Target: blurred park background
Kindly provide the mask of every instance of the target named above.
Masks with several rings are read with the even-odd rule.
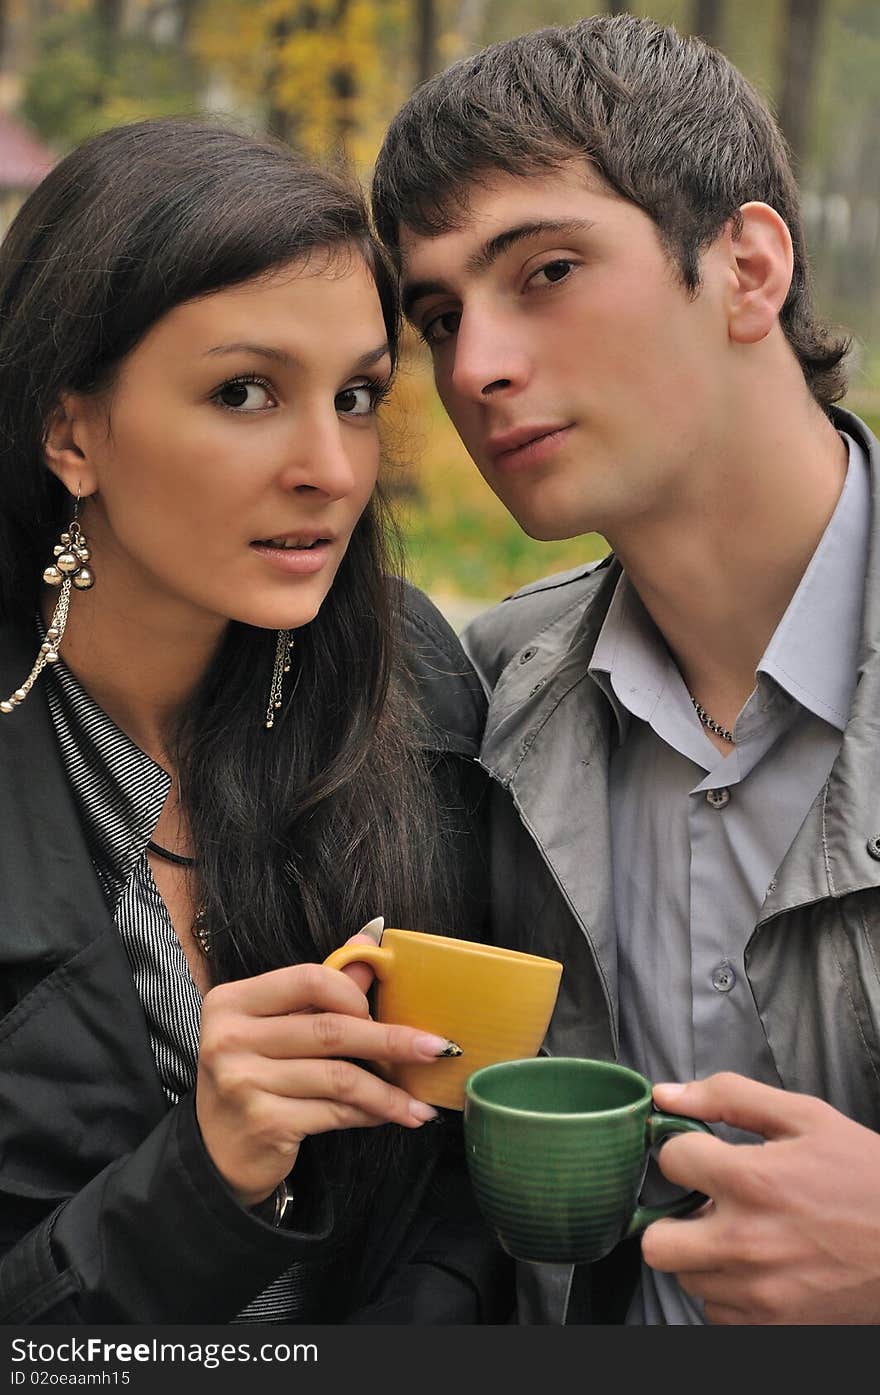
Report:
[[[215,113],[250,130],[267,130],[319,157],[342,155],[366,181],[385,126],[412,87],[438,69],[490,42],[592,12],[629,10],[701,35],[729,55],[769,100],[779,117],[796,161],[814,277],[823,315],[855,334],[850,405],[880,427],[880,0],[661,0],[590,8],[571,0],[0,0],[0,236],[28,190],[70,146],[101,127],[161,113]],[[523,535],[477,475],[434,399],[425,351],[409,341],[389,415],[393,455],[388,481],[402,511],[412,574],[459,625],[475,610],[540,575],[602,555],[608,549],[597,535],[558,544],[536,543]]]

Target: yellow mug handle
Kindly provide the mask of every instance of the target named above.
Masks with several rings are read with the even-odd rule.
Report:
[[[365,963],[374,968],[377,978],[384,979],[390,971],[394,957],[391,949],[379,945],[359,942],[341,946],[323,961],[324,966],[339,969],[351,963]]]

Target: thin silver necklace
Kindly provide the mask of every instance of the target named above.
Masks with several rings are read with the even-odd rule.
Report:
[[[732,745],[736,744],[732,731],[724,727],[712,718],[702,705],[690,694],[693,706],[702,725]]]

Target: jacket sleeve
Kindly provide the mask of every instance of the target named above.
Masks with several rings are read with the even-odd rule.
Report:
[[[403,1244],[387,1234],[378,1241],[379,1247],[396,1256],[347,1320],[350,1325],[447,1325],[502,1324],[513,1320],[515,1308],[515,1266],[486,1225],[477,1208],[465,1165],[460,1113],[443,1110],[440,1141],[417,1189],[410,1184],[394,1206],[382,1210],[393,1217],[392,1227],[403,1233]],[[423,1141],[429,1148],[437,1138],[433,1125]]]
[[[314,1257],[323,1249],[333,1226],[332,1201],[312,1172],[307,1149],[303,1149],[296,1168],[294,1228],[273,1229],[242,1208],[222,1181],[203,1145],[195,1117],[194,1098],[190,1094],[172,1109],[136,1150],[106,1168],[9,1248],[0,1261],[0,1323],[134,1323],[227,1322],[279,1274],[298,1260]]]

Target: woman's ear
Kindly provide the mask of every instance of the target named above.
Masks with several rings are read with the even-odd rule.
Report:
[[[44,454],[47,465],[73,496],[87,497],[97,490],[96,472],[88,450],[91,434],[89,427],[90,413],[87,408],[87,400],[77,393],[62,393],[49,418],[44,439]]]
[[[755,343],[766,337],[776,324],[790,287],[793,270],[793,251],[790,231],[781,216],[768,204],[750,201],[739,209],[741,224],[738,230],[732,228],[730,236],[733,274],[728,305],[729,337],[737,343]]]

